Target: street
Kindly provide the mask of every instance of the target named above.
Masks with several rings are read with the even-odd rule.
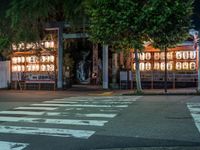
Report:
[[[140,148],[144,147],[148,149],[153,147],[162,148],[175,148],[179,147],[180,149],[187,148],[200,149],[200,101],[199,96],[187,95],[189,96],[166,96],[162,95],[142,96],[122,96],[118,95],[106,96],[92,95],[84,93],[80,94],[71,93],[67,94],[59,94],[47,92],[33,92],[27,91],[19,93],[15,92],[10,94],[0,91],[0,149],[3,150],[87,150],[125,148]]]

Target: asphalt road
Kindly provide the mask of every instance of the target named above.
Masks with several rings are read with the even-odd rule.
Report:
[[[0,91],[0,150],[95,150],[100,149],[133,150],[138,149],[143,150],[178,149],[182,150],[185,149],[200,150],[200,97],[198,96],[148,96],[103,96],[97,92],[90,93],[84,92],[74,92],[22,91]]]

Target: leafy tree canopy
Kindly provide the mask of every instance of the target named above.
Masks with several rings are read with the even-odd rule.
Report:
[[[167,0],[163,1],[159,0],[149,0],[144,9],[146,15],[144,15],[144,22],[146,25],[146,32],[152,41],[154,46],[154,47],[158,48],[162,50],[166,48],[172,47],[188,38],[188,35],[189,29],[191,26],[191,16],[193,12],[193,4],[194,0]]]

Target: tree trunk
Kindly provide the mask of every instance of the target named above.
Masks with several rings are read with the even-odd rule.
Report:
[[[58,72],[57,83],[57,87],[58,89],[62,89],[63,87],[63,23],[61,22],[59,23],[58,34],[58,54],[57,58],[58,62]]]
[[[117,53],[113,53],[112,56],[112,87],[113,89],[117,88],[117,83],[116,85],[117,81],[117,73],[118,69],[117,56],[118,56]]]
[[[108,89],[108,45],[103,45],[103,89]]]
[[[138,55],[138,50],[136,49],[134,50],[135,54],[135,58],[136,70],[136,92],[138,93],[142,93],[141,79],[140,76],[139,62]]]
[[[164,50],[165,54],[165,74],[164,77],[165,75],[164,80],[164,89],[166,94],[167,92],[167,49],[166,46]]]

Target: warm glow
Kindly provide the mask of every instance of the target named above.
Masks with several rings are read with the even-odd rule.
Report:
[[[176,65],[176,70],[181,70],[182,69],[182,65],[181,62],[177,62]]]
[[[159,60],[160,58],[160,53],[154,53],[154,58],[155,60]]]
[[[151,63],[147,62],[145,65],[145,70],[150,71],[151,69]]]
[[[194,62],[190,62],[190,70],[196,70],[196,63]]]
[[[160,63],[156,62],[154,64],[154,69],[156,70],[160,70]]]
[[[196,52],[194,51],[190,51],[190,59],[196,59]]]
[[[182,52],[176,52],[176,59],[182,59]]]
[[[145,59],[148,60],[152,59],[151,58],[151,53],[147,52],[146,55]]]

